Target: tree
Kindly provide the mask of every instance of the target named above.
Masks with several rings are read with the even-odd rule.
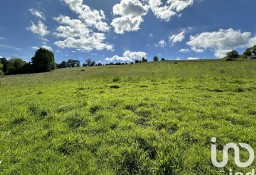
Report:
[[[32,64],[33,63],[29,62],[25,64],[22,69],[22,73],[32,73],[33,72],[32,68]]]
[[[80,67],[80,61],[78,60],[69,59],[66,63],[67,65],[67,67]]]
[[[87,59],[83,65],[83,67],[89,66],[93,66],[97,63],[96,62],[89,58],[90,59]]]
[[[56,67],[56,65],[54,59],[54,53],[51,51],[44,48],[41,48],[37,50],[34,57],[32,59],[32,65],[35,72],[47,72],[55,69]]]
[[[2,58],[0,58],[0,75],[4,74],[3,73],[3,67]]]
[[[251,50],[251,48],[247,48],[243,54],[246,59],[247,57],[252,55]]]
[[[24,67],[27,63],[21,59],[19,58],[13,58],[9,60],[7,64],[8,69],[8,73],[11,74],[27,73],[25,72],[24,71]]]
[[[256,45],[254,45],[254,46],[246,49],[244,53],[243,52],[244,57],[253,56],[251,55],[256,55]]]
[[[101,63],[99,63],[94,66],[103,66],[103,64]]]
[[[59,65],[58,63],[58,68],[66,68],[67,66],[67,62],[66,61],[62,61]]]
[[[165,61],[165,58],[161,58],[161,61]]]
[[[141,61],[143,62],[147,62],[147,60],[144,56]]]
[[[25,69],[27,64],[26,62],[19,58],[12,58],[9,60],[8,60],[5,58],[0,58],[0,65],[2,65],[2,72],[5,74],[12,74],[27,73],[27,69]]]
[[[249,49],[251,49],[251,53],[252,55],[256,55],[256,45],[254,45],[254,46]]]
[[[156,56],[154,56],[153,59],[153,61],[159,61],[159,58]]]
[[[226,59],[228,60],[232,60],[239,57],[239,53],[235,50],[231,51],[226,54]]]
[[[3,64],[3,69],[2,67],[3,73],[8,73],[8,67],[7,63],[8,65],[8,60],[4,57],[0,59],[1,60],[1,64]]]
[[[139,60],[135,60],[136,65],[138,62],[139,64]]]

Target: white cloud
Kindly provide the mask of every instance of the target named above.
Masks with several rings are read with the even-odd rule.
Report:
[[[115,15],[119,15],[119,17],[114,18],[111,24],[114,28],[116,33],[121,34],[126,33],[124,32],[136,31],[140,29],[140,25],[144,20],[143,21],[143,16],[147,14],[147,12],[151,9],[154,14],[156,17],[166,21],[170,21],[170,20],[173,16],[177,16],[180,17],[181,15],[181,11],[190,6],[193,4],[194,0],[168,0],[165,4],[160,0],[121,0],[120,3],[113,6],[113,14]]]
[[[58,38],[63,38],[63,40],[57,41],[55,43],[58,47],[63,48],[72,48],[76,49],[80,51],[91,51],[95,49],[98,50],[102,50],[104,49],[109,50],[113,50],[113,45],[107,44],[109,43],[104,43],[104,42],[106,38],[104,33],[101,33],[93,32],[93,30],[87,26],[87,24],[78,19],[71,19],[70,17],[66,16],[60,16],[56,18],[53,18],[61,24],[56,30],[55,36],[60,37]]]
[[[143,18],[140,16],[133,17],[131,16],[121,16],[123,17],[119,17],[114,19],[113,20],[111,24],[114,28],[115,33],[120,34],[124,34],[125,32],[136,31],[140,29],[140,27],[139,27],[141,23],[142,21],[143,23]]]
[[[165,47],[167,43],[166,44],[165,40],[160,40],[156,45],[155,43],[155,47]]]
[[[146,5],[145,7],[139,0],[121,0],[120,4],[117,4],[113,6],[113,13],[114,15],[127,16],[127,15],[134,16],[142,16],[146,14],[148,9]]]
[[[190,49],[180,49],[179,52],[183,53],[187,53],[190,52]]]
[[[203,53],[204,51],[204,49],[196,48],[193,47],[191,50],[197,53]]]
[[[186,8],[192,5],[194,0],[167,0],[166,4],[163,5],[162,1],[160,0],[148,0],[150,7],[154,14],[159,18],[166,21],[170,21],[171,18],[176,15],[180,16],[179,12],[180,12]]]
[[[109,30],[110,28],[106,22],[104,22],[105,18],[105,15],[103,11],[102,10],[98,10],[92,9],[88,6],[85,4],[83,4],[83,0],[61,0],[64,1],[70,8],[70,9],[78,15],[79,19],[83,21],[87,26],[98,29],[100,31],[105,32]]]
[[[182,42],[185,38],[185,32],[186,32],[184,29],[183,31],[175,35],[173,35],[169,36],[169,42],[173,43],[173,44],[178,42]]]
[[[50,46],[44,45],[40,48],[48,49],[46,50],[53,51],[53,50]]]
[[[120,3],[113,6],[113,13],[114,15],[118,15],[121,17],[114,18],[111,24],[114,28],[115,32],[118,34],[122,34],[126,32],[135,31],[139,30],[140,28],[140,24],[144,21],[142,17],[142,16],[146,15],[148,11],[148,7],[147,5],[143,5],[139,0],[121,0],[121,2]]]
[[[75,49],[79,51],[87,51],[89,52],[93,50],[102,50],[104,49],[113,51],[113,45],[106,43],[105,42],[106,37],[104,32],[108,32],[110,28],[106,22],[104,22],[105,18],[105,14],[102,10],[98,10],[92,9],[90,7],[83,3],[83,0],[61,0],[68,5],[70,9],[78,15],[78,19],[72,19],[68,16],[64,16],[60,15],[60,16],[54,19],[61,24],[56,30],[54,35],[61,39],[55,42],[54,44],[61,48],[71,48]]]
[[[153,38],[154,35],[152,33],[148,35],[150,38]]]
[[[49,31],[47,30],[47,26],[43,25],[45,24],[43,23],[40,21],[39,20],[38,24],[33,24],[35,23],[31,22],[31,26],[27,28],[27,29],[31,31],[32,33],[37,34],[42,37],[43,37],[49,34]]]
[[[199,60],[199,58],[195,57],[188,57],[187,60]]]
[[[54,34],[58,37],[66,38],[71,37],[79,38],[81,36],[85,36],[89,35],[92,31],[93,30],[89,29],[87,25],[80,20],[78,19],[72,19],[68,16],[60,16],[56,18],[53,18],[62,25],[60,26],[55,30],[58,32]]]
[[[256,36],[252,36],[252,32],[243,32],[243,33],[239,30],[235,30],[231,28],[227,30],[221,29],[216,32],[206,32],[199,34],[195,36],[190,36],[190,41],[186,43],[190,46],[192,50],[197,51],[202,51],[209,48],[214,50],[216,58],[217,57],[224,57],[226,53],[234,49],[241,48],[251,47],[251,46],[256,44]]]
[[[33,15],[43,20],[45,20],[45,16],[43,12],[40,11],[33,8],[29,9],[29,12]]]
[[[30,48],[33,48],[31,49],[37,50],[40,48],[36,46],[34,46]]]
[[[53,50],[50,46],[44,45],[40,47],[48,50],[53,51]],[[32,46],[34,47],[30,47],[35,50],[41,49],[40,48],[36,46]]]
[[[132,52],[128,50],[124,52],[123,55],[124,56],[118,56],[116,55],[110,58],[106,58],[106,60],[111,62],[112,61],[131,61],[135,59],[140,59],[144,57],[146,58],[147,53],[139,51],[140,52]]]

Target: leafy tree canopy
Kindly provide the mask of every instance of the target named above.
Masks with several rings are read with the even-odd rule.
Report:
[[[238,58],[239,57],[239,53],[235,50],[234,50],[232,51],[231,51],[226,54],[226,58],[229,59]]]
[[[156,56],[154,56],[153,59],[153,61],[159,61],[159,58]]]
[[[54,57],[54,56],[53,52],[48,50],[44,48],[41,48],[37,50],[34,57],[32,59],[32,65],[34,69],[35,72],[45,72],[53,70],[56,68]]]
[[[243,54],[245,56],[249,56],[256,55],[256,45],[252,46],[254,47],[247,48]]]
[[[141,61],[143,62],[147,62],[147,60],[144,56]]]

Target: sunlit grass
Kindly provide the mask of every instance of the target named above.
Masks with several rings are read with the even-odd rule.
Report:
[[[227,170],[214,168],[210,160],[210,138],[214,136],[218,138],[218,144],[223,145],[229,142],[246,142],[256,149],[256,123],[255,119],[256,113],[256,64],[255,60],[229,62],[221,61],[165,62],[137,64],[133,65],[62,69],[47,73],[39,74],[8,76],[0,79],[0,161],[0,174],[176,174],[196,175],[219,174]],[[239,171],[234,162],[230,161],[227,167]],[[248,171],[256,166],[255,161],[252,166],[242,171]]]

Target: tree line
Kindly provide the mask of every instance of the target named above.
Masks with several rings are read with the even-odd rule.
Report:
[[[27,62],[19,58],[12,58],[8,60],[8,59],[4,58],[0,58],[0,75],[7,74],[5,75],[15,74],[34,73],[47,72],[53,70],[57,68],[80,67],[81,67],[81,64],[79,60],[72,59],[66,60],[68,61],[63,61],[59,64],[55,63],[54,53],[51,51],[44,48],[39,48],[35,53],[34,57],[31,58],[31,61]],[[240,54],[235,50],[228,52],[225,57],[227,61],[230,61],[238,59],[251,58],[255,58],[256,60],[256,45],[254,46],[246,49],[242,55],[238,55]],[[87,59],[83,65],[82,64],[83,67],[92,66],[101,66],[104,64],[98,63],[97,63],[91,59]],[[130,64],[148,62],[148,61],[144,56],[143,58],[139,60],[135,60],[135,62],[130,62]],[[113,63],[105,64],[106,65],[120,65],[129,64],[127,63],[115,62],[117,63]],[[165,61],[164,57],[160,60],[157,56],[153,56],[153,61]]]
[[[232,61],[240,58],[241,59],[246,59],[250,58],[248,59],[252,58],[256,59],[256,45],[252,47],[246,49],[242,55],[238,55],[240,54],[235,50],[233,50],[227,53],[225,58],[226,58],[227,61]]]
[[[5,58],[0,58],[0,68],[1,68],[0,72],[2,72],[0,74],[17,74],[30,73],[34,73],[45,72],[53,70],[56,68],[55,59],[54,61],[54,56],[53,52],[43,48],[41,48],[37,50],[34,56],[34,57],[31,58],[31,61],[27,62],[19,58],[12,58],[8,60]]]
[[[85,67],[90,66],[103,66],[103,64],[101,63],[97,63],[91,59],[89,59],[85,60],[85,63],[81,65],[80,60],[70,59],[66,61],[62,61],[59,65],[55,63],[54,53],[51,51],[44,48],[39,48],[35,53],[35,54],[31,59],[31,61],[27,62],[23,60],[20,58],[14,58],[8,59],[4,58],[0,58],[0,75],[22,74],[33,73],[47,72],[53,70],[57,68],[82,67],[81,66]],[[140,60],[135,60],[135,62],[130,62],[130,64],[148,62],[148,60],[144,57]],[[104,65],[124,65],[129,63],[125,63],[117,62],[116,63],[112,63],[106,64]],[[159,61],[159,59],[156,55],[153,59],[153,61]],[[162,62],[166,59],[162,58],[161,60]]]

